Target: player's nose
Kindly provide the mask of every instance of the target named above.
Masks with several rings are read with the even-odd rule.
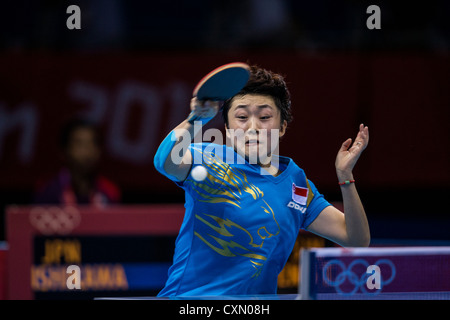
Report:
[[[248,126],[247,130],[250,132],[254,132],[256,133],[258,132],[260,128],[259,129],[259,124],[256,118],[254,117],[250,117],[248,122]]]

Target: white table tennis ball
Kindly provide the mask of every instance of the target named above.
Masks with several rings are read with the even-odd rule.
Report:
[[[191,175],[194,180],[198,181],[202,181],[206,178],[207,174],[207,171],[205,167],[200,165],[196,166],[191,170]]]

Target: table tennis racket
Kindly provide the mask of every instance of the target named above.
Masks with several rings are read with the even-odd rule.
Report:
[[[233,62],[221,66],[208,73],[205,77],[202,78],[193,90],[193,96],[200,100],[224,101],[232,97],[240,91],[246,84],[250,76],[250,68],[247,64],[240,62]]]

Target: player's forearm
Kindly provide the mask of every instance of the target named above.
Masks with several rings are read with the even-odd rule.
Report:
[[[176,145],[184,140],[187,140],[184,142],[192,142],[195,136],[201,128],[201,124],[197,122],[195,125],[187,119],[182,122],[176,127],[172,130],[176,138]]]
[[[162,173],[174,180],[181,181],[185,179],[191,167],[192,161],[192,156],[188,148],[191,143],[195,138],[196,134],[200,131],[203,125],[213,118],[216,114],[220,103],[216,101],[198,101],[195,97],[191,101],[191,112],[187,118],[169,133],[160,145],[155,155],[154,162],[155,168]]]
[[[170,150],[170,152],[167,156],[165,163],[165,167],[176,166],[180,165],[183,158],[185,161],[185,153],[189,145],[194,139],[195,136],[201,128],[201,124],[197,122],[195,125],[186,119],[176,127],[172,131],[172,135],[171,139],[175,141],[175,142]]]
[[[188,148],[194,137],[197,132],[201,127],[200,123],[193,124],[186,119],[171,131],[165,138],[160,145],[155,155],[154,162],[155,168],[160,172],[173,178],[180,181],[184,179],[190,167],[190,156]]]
[[[345,222],[347,237],[347,246],[360,247],[358,246],[364,247],[370,245],[370,231],[365,211],[356,188],[355,183],[342,185],[341,188],[343,203],[344,206]]]

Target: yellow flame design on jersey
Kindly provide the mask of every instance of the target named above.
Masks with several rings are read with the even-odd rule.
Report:
[[[245,173],[241,170],[232,167],[223,161],[217,156],[210,152],[205,152],[195,149],[203,154],[203,165],[209,170],[206,179],[200,182],[192,181],[192,188],[199,196],[198,201],[212,203],[227,203],[238,208],[242,209],[240,201],[245,194],[250,194],[255,201],[261,201],[260,207],[263,212],[271,216],[276,226],[276,230],[269,231],[267,226],[262,226],[258,228],[256,234],[252,234],[244,227],[228,219],[223,219],[217,216],[210,214],[196,214],[195,218],[211,228],[212,234],[202,235],[197,232],[194,234],[212,249],[223,256],[230,257],[241,256],[249,258],[252,265],[256,270],[252,277],[258,277],[267,258],[254,250],[258,248],[262,250],[265,240],[279,234],[280,228],[276,220],[275,215],[272,209],[263,198],[264,194],[259,188],[249,182]],[[231,238],[227,241],[223,238]]]
[[[203,165],[208,168],[208,173],[206,179],[200,182],[193,182],[193,189],[200,197],[200,201],[212,203],[218,203],[225,202],[241,208],[239,202],[244,192],[250,194],[253,198],[255,200],[265,195],[263,193],[259,188],[248,182],[246,175],[241,170],[232,167],[210,152],[203,153]]]

